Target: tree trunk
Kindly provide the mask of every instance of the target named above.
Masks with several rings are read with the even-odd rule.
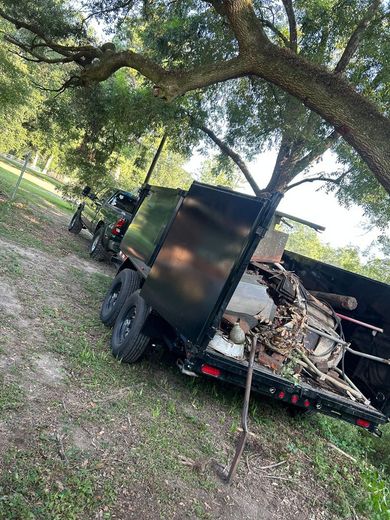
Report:
[[[50,155],[46,162],[46,163],[42,171],[43,174],[47,174],[48,172],[48,170],[50,166],[53,159],[53,157],[54,156]]]
[[[36,151],[34,158],[31,165],[34,168],[36,168],[39,157],[39,153],[40,152]]]

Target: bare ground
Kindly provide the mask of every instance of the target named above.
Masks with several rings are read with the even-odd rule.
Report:
[[[307,439],[303,423],[287,418],[285,409],[256,398],[252,405],[251,437],[234,484],[229,487],[219,478],[217,469],[226,466],[234,453],[242,392],[209,381],[191,380],[177,373],[171,360],[157,352],[136,366],[120,365],[109,354],[109,331],[99,322],[98,315],[101,299],[115,272],[114,266],[93,262],[86,254],[89,239],[86,231],[76,237],[66,232],[68,217],[55,208],[41,212],[20,208],[26,215],[26,228],[16,229],[14,223],[5,222],[0,240],[0,383],[3,391],[0,400],[0,449],[2,461],[0,484],[0,517],[9,518],[109,518],[118,519],[185,518],[290,520],[315,520],[341,517],[334,506],[334,488],[319,478],[314,458],[318,456],[303,449]],[[354,470],[349,461],[329,450],[328,457],[335,473],[348,477]],[[353,507],[350,513],[343,511],[343,517],[354,518]],[[31,242],[26,242],[25,230],[30,233]],[[315,422],[310,431],[315,435]]]

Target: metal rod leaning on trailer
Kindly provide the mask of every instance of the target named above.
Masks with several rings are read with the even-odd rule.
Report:
[[[167,134],[165,133],[164,133],[157,150],[154,156],[151,164],[148,171],[143,183],[143,185],[144,185],[148,184],[151,176],[153,172],[165,143],[167,138]]]
[[[252,340],[251,349],[249,358],[244,400],[241,418],[242,433],[237,446],[234,458],[231,465],[227,479],[227,481],[230,485],[234,477],[245,446],[248,434],[248,423],[247,425],[249,404],[252,382],[255,355],[257,348],[257,335],[255,335]]]

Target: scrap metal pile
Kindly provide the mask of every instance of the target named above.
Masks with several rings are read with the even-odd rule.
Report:
[[[370,404],[366,398],[338,366],[349,345],[344,339],[340,320],[330,304],[318,298],[306,290],[299,279],[294,273],[286,271],[280,264],[264,264],[252,261],[237,288],[227,307],[220,331],[210,343],[210,347],[226,355],[240,359],[248,359],[252,338],[255,333],[258,339],[258,347],[255,362],[296,383],[302,381],[333,391],[357,401]],[[353,305],[351,298],[340,296],[344,307]],[[335,298],[339,295],[328,295]]]

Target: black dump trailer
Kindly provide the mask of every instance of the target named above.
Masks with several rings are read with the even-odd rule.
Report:
[[[318,411],[360,426],[374,433],[379,433],[378,426],[388,421],[388,390],[371,388],[370,397],[385,393],[380,405],[361,393],[348,379],[337,381],[335,386],[320,383],[321,378],[334,383],[338,363],[343,356],[343,377],[350,373],[355,379],[357,367],[349,368],[356,360],[345,356],[346,340],[337,332],[339,323],[331,309],[308,294],[296,276],[277,263],[263,264],[258,262],[264,238],[270,226],[281,195],[265,193],[263,197],[253,197],[222,188],[194,182],[188,192],[151,186],[136,214],[122,242],[121,248],[124,260],[102,304],[101,319],[107,325],[114,325],[111,343],[113,355],[125,362],[134,362],[141,358],[150,343],[162,343],[177,354],[182,373],[193,376],[206,376],[244,387],[248,370],[248,351],[253,335],[259,336],[263,350],[257,354],[253,373],[252,390],[306,411]],[[306,373],[320,371],[309,358],[291,372],[292,353],[285,345],[293,345],[293,339],[301,342],[320,368],[327,364],[328,375],[318,378],[306,377]],[[303,331],[306,324],[310,329],[310,336],[304,336]]]

